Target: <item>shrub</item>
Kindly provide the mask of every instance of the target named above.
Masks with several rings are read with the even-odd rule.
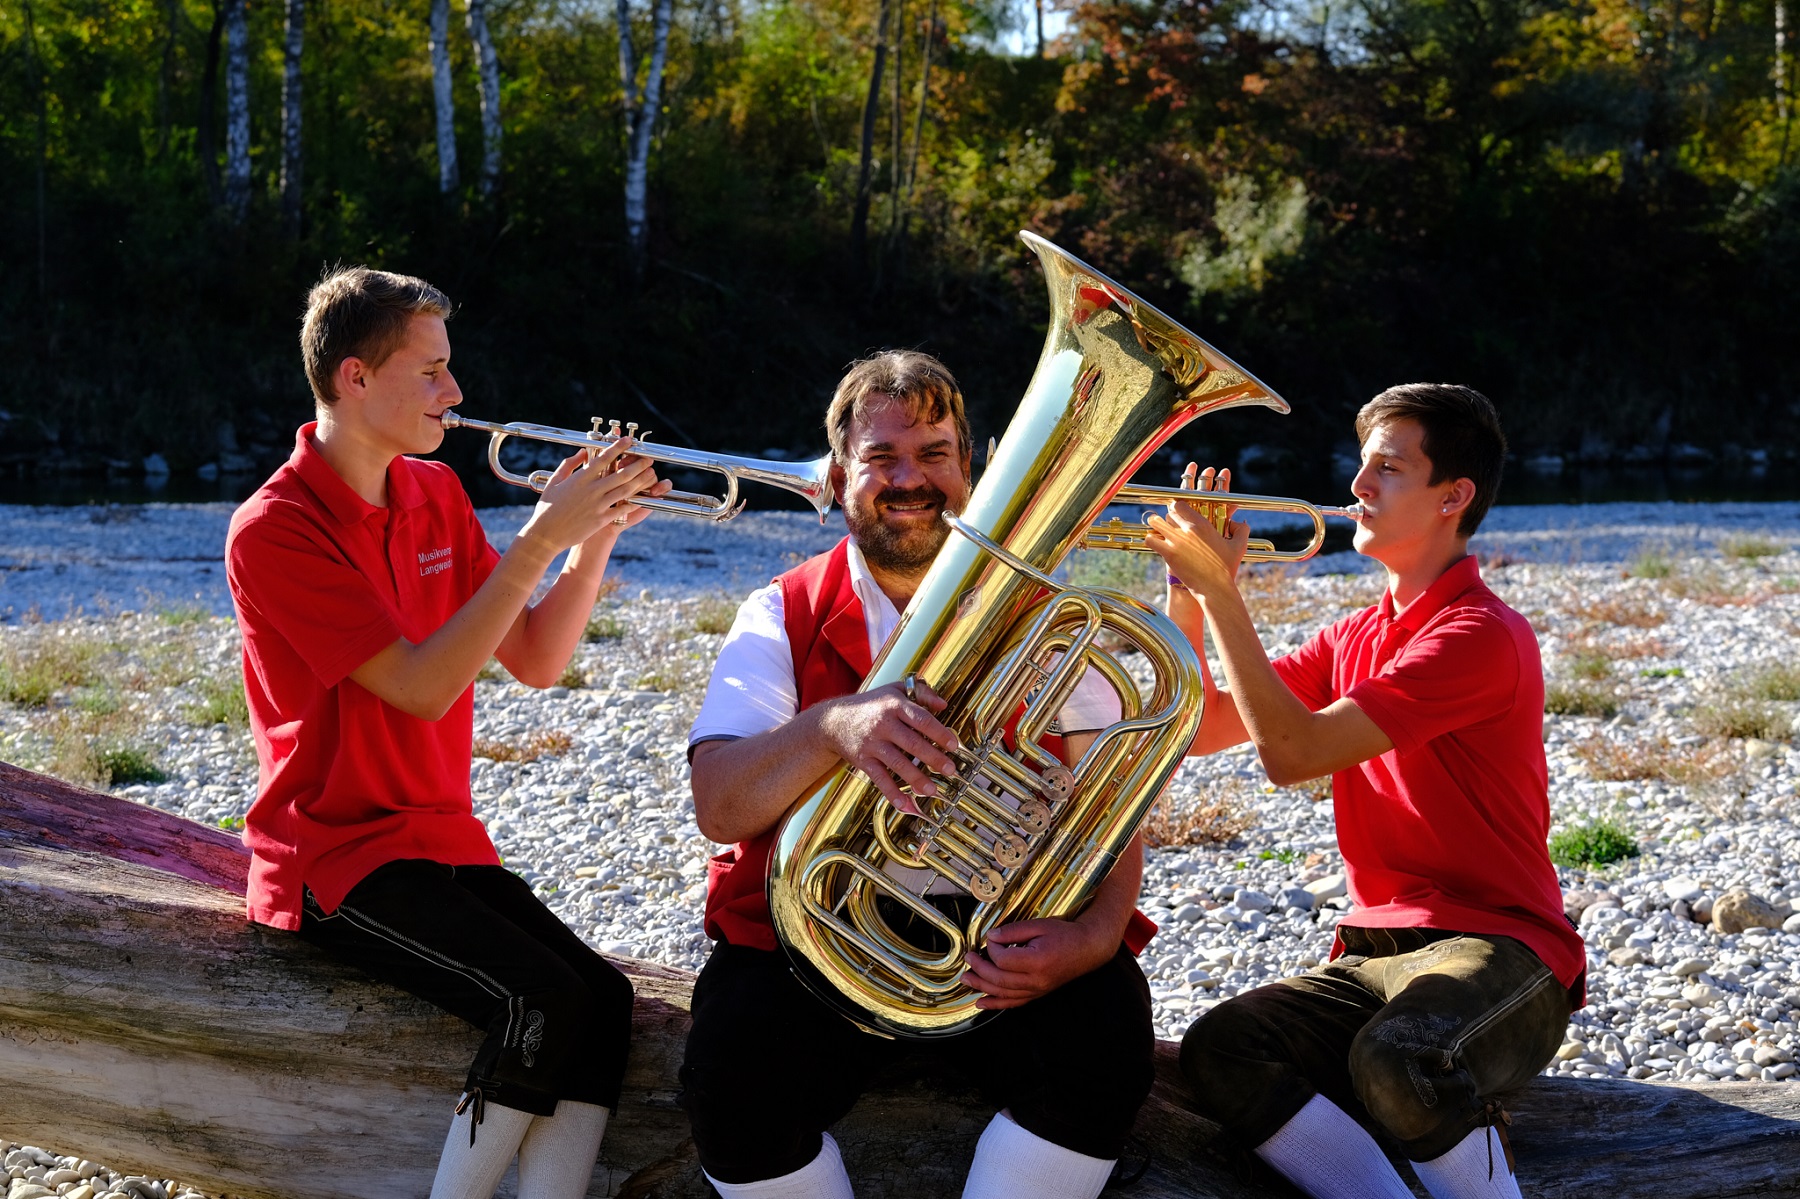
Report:
[[[531,762],[545,756],[559,756],[573,747],[573,738],[565,732],[553,730],[534,734],[519,742],[510,742],[488,739],[475,739],[471,754],[476,757],[483,757],[499,762]]]
[[[136,745],[109,745],[92,749],[93,759],[102,781],[112,785],[127,785],[139,783],[162,783],[170,777],[158,765],[150,752]]]
[[[1790,722],[1781,712],[1763,701],[1735,696],[1730,696],[1695,708],[1690,719],[1696,730],[1707,735],[1734,738],[1782,739],[1788,735]]]
[[[1171,792],[1165,792],[1154,804],[1142,828],[1146,845],[1155,848],[1226,843],[1236,838],[1256,824],[1254,815],[1239,808],[1244,786],[1234,780],[1216,788],[1211,799],[1200,796],[1178,800]]]
[[[1553,715],[1610,718],[1619,711],[1619,700],[1611,691],[1586,683],[1555,683],[1546,687],[1545,712]]]
[[[195,682],[193,688],[199,697],[198,701],[183,708],[184,715],[191,723],[203,726],[221,724],[234,728],[245,728],[248,723],[247,696],[241,679],[234,674],[222,676],[205,676]]]
[[[1750,674],[1744,681],[1742,691],[1751,698],[1768,701],[1787,702],[1800,701],[1800,666],[1781,663],[1765,667]]]
[[[584,630],[584,639],[589,642],[620,639],[624,637],[626,630],[624,623],[616,616],[611,614],[603,614],[592,617]]]
[[[729,631],[735,619],[737,606],[724,598],[714,597],[700,600],[691,623],[694,631],[701,634],[723,634]]]
[[[1666,615],[1660,608],[1615,598],[1589,600],[1578,594],[1565,603],[1564,609],[1572,615],[1595,622],[1640,628],[1654,628],[1666,622]]]
[[[572,689],[586,688],[590,679],[588,673],[571,660],[558,677],[557,685]]]
[[[1628,572],[1631,577],[1650,579],[1667,579],[1673,572],[1673,564],[1667,554],[1658,550],[1646,550],[1641,552],[1633,562]]]
[[[1160,558],[1150,555],[1112,550],[1095,550],[1081,549],[1071,554],[1068,561],[1067,580],[1071,586],[1088,589],[1098,589],[1122,592],[1148,603],[1160,605],[1164,588],[1161,578],[1165,572]]]
[[[1605,654],[1592,649],[1588,649],[1574,653],[1568,660],[1568,672],[1574,679],[1597,682],[1607,680],[1612,674],[1612,662]]]
[[[47,627],[35,636],[0,650],[0,699],[27,706],[44,707],[59,690],[89,685],[97,680],[100,655],[104,648],[99,641],[74,629]]]
[[[1783,552],[1784,547],[1766,538],[1752,535],[1726,538],[1720,545],[1720,551],[1725,557],[1737,560],[1755,560],[1760,558],[1777,556]]]
[[[1548,840],[1549,855],[1554,863],[1564,866],[1602,865],[1637,855],[1637,843],[1627,830],[1615,822],[1603,818],[1595,822],[1574,825],[1552,833]]]

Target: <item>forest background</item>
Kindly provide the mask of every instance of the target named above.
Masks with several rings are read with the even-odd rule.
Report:
[[[468,415],[580,426],[592,415],[644,422],[669,442],[809,458],[822,450],[822,407],[845,362],[877,346],[919,346],[942,356],[963,379],[979,441],[1001,432],[1035,365],[1047,312],[1041,275],[1015,233],[1039,230],[1182,320],[1286,395],[1295,414],[1227,413],[1181,436],[1183,449],[1228,460],[1250,443],[1308,465],[1342,454],[1355,407],[1384,385],[1417,379],[1466,381],[1496,398],[1520,453],[1645,462],[1700,455],[1793,458],[1800,408],[1796,292],[1800,279],[1800,150],[1793,133],[1791,0],[1082,0],[1045,12],[1007,0],[435,0],[0,0],[0,472],[138,474],[151,454],[175,471],[266,472],[311,409],[294,336],[304,292],[326,263],[357,262],[428,276],[461,305],[450,330]],[[459,465],[473,464],[483,439],[450,438]]]

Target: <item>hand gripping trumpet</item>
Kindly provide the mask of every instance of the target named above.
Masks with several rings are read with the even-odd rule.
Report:
[[[957,778],[934,777],[936,796],[918,797],[919,817],[895,811],[867,777],[844,765],[790,811],[776,838],[767,891],[778,937],[805,983],[849,1019],[885,1035],[924,1039],[955,1035],[994,1013],[975,1008],[981,996],[961,982],[966,955],[982,950],[988,930],[1006,922],[1079,916],[1182,760],[1200,724],[1204,692],[1196,652],[1165,615],[1122,593],[1066,586],[1053,573],[1136,469],[1189,420],[1226,408],[1257,404],[1286,413],[1288,404],[1230,359],[1098,272],[1035,235],[1024,233],[1046,272],[1052,314],[1045,346],[1023,401],[945,544],[862,686],[865,691],[915,678],[949,700],[940,718],[958,737]],[[1098,734],[1080,760],[1068,767],[1048,748],[1052,722],[1088,668],[1118,691],[1123,718]],[[1111,647],[1140,650],[1153,678],[1141,686]]]
[[[793,463],[690,450],[649,442],[649,432],[640,434],[635,421],[621,429],[621,422],[593,418],[590,432],[521,422],[503,424],[472,419],[447,410],[440,419],[445,430],[464,427],[491,434],[487,459],[494,474],[504,482],[542,493],[554,472],[539,469],[526,475],[507,470],[500,462],[501,446],[510,438],[538,441],[592,451],[607,449],[622,437],[634,438],[629,453],[682,467],[716,472],[725,476],[724,496],[671,490],[661,498],[633,499],[634,505],[722,522],[735,518],[745,504],[737,498],[739,479],[781,487],[805,498],[816,510],[822,524],[833,503],[829,454],[811,462]]]
[[[1134,485],[1121,488],[1112,503],[1160,506],[1180,501],[1194,505],[1222,534],[1233,510],[1299,513],[1309,518],[1314,528],[1309,542],[1299,550],[1279,551],[1267,539],[1250,539],[1244,557],[1244,562],[1301,562],[1314,556],[1324,544],[1326,516],[1361,521],[1364,512],[1360,503],[1341,507],[1315,505],[1298,499],[1226,492],[1212,492],[1160,486]],[[1090,526],[1082,541],[1083,548],[1152,553],[1146,544],[1147,524],[1115,518]]]

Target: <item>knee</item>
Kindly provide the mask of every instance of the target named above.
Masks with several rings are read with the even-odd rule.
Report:
[[[1264,1063],[1285,1058],[1262,1017],[1248,1005],[1232,1000],[1213,1008],[1194,1022],[1183,1036],[1179,1056],[1180,1069],[1193,1089],[1200,1112],[1219,1123],[1229,1123],[1229,1115],[1241,1110],[1246,1097],[1244,1088],[1250,1081],[1245,1068],[1246,1059]]]
[[[1356,1095],[1375,1122],[1405,1149],[1412,1160],[1429,1160],[1456,1143],[1473,1124],[1480,1106],[1473,1099],[1472,1081],[1430,1029],[1417,1027],[1417,1018],[1404,1015],[1393,1020],[1373,1022],[1360,1032],[1352,1045],[1349,1064]]]

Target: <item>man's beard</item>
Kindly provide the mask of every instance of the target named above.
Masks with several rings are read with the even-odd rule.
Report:
[[[940,519],[904,528],[895,528],[883,522],[878,511],[879,505],[925,502],[936,504],[939,511],[950,510],[949,499],[938,487],[928,484],[912,489],[891,489],[880,492],[870,503],[845,507],[845,518],[852,537],[868,563],[875,568],[902,575],[918,576],[928,569],[949,536],[949,526]]]

